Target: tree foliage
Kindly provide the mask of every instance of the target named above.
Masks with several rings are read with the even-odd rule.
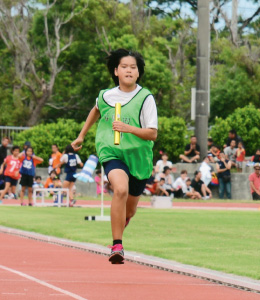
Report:
[[[260,122],[260,109],[258,109],[253,105],[249,105],[243,108],[238,108],[231,114],[225,119],[217,118],[215,124],[210,133],[214,141],[218,144],[222,146],[225,144],[227,138],[227,134],[229,130],[234,129],[236,130],[238,135],[241,136],[244,142],[247,155],[251,155],[255,153],[256,149],[259,148],[260,142],[260,130],[259,126]]]

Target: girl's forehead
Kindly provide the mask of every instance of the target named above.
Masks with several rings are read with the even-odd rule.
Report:
[[[120,64],[126,64],[130,65],[135,64],[136,66],[136,59],[132,56],[124,56],[126,57],[122,57],[120,61]]]

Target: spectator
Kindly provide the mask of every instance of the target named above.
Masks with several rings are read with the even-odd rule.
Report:
[[[223,200],[225,191],[228,199],[231,199],[231,175],[230,171],[231,167],[231,161],[227,159],[227,158],[224,153],[225,152],[221,152],[220,155],[220,161],[217,162],[216,166],[218,175],[219,185],[219,198]]]
[[[42,180],[41,176],[36,176],[32,187],[34,188],[32,189],[38,188],[42,188],[44,187],[41,181],[42,181]],[[36,196],[40,196],[43,194],[39,191],[37,191],[36,194]]]
[[[9,139],[8,137],[4,137],[2,140],[2,142],[0,148],[0,166],[2,165],[4,161],[7,156],[7,147],[9,143]]]
[[[149,195],[153,194],[152,195],[156,194],[156,187],[158,182],[159,181],[155,179],[155,168],[153,168],[152,174],[150,178],[147,181],[146,186],[144,192],[144,194]]]
[[[255,172],[251,174],[250,173],[249,180],[250,184],[250,188],[253,200],[260,200],[260,165],[259,163],[255,163],[254,168]]]
[[[187,186],[186,182],[187,178],[187,172],[186,170],[182,170],[180,176],[174,181],[173,186],[174,190],[174,195],[176,198],[180,198],[184,196],[185,193],[187,193]]]
[[[224,148],[229,147],[231,145],[231,141],[234,140],[235,140],[237,146],[238,144],[238,142],[242,142],[243,144],[243,141],[241,137],[237,135],[236,130],[233,129],[229,131],[228,137],[226,141],[226,145],[225,143]]]
[[[251,161],[255,163],[260,163],[260,149],[257,149],[255,154],[256,155],[252,156]]]
[[[208,186],[212,179],[212,174],[214,170],[212,166],[209,165],[209,161],[208,157],[204,157],[203,161],[199,169],[199,170],[201,173],[201,180],[206,184],[204,185]]]
[[[44,188],[54,188],[54,181],[57,176],[56,171],[54,170],[52,170],[44,185]],[[53,192],[49,193],[52,194],[53,194]]]
[[[161,160],[158,160],[156,164],[155,173],[162,173],[164,169],[165,166],[169,166],[167,167],[172,168],[172,162],[170,161],[168,161],[168,154],[165,152],[163,152],[161,158]]]
[[[32,206],[32,191],[33,179],[35,175],[35,173],[36,165],[43,162],[43,159],[34,155],[32,146],[28,146],[23,152],[18,155],[19,158],[22,163],[21,169],[20,170],[21,178],[20,183],[22,187],[22,188],[20,195],[21,203],[22,207],[24,204],[23,199],[24,201],[24,194],[27,187],[28,189],[28,194],[29,206]]]
[[[96,172],[95,180],[96,184],[96,192],[97,196],[100,195],[101,195],[102,191],[102,180],[101,175],[102,177],[101,169],[98,169]],[[109,195],[107,189],[105,188],[105,184],[107,181],[107,180],[104,175],[103,180],[103,191],[104,195]]]
[[[230,142],[230,146],[229,146],[224,149],[224,153],[231,162],[231,166],[234,167],[236,167],[236,154],[237,148],[235,148],[236,146],[236,142],[237,141],[233,140]]]
[[[80,167],[83,167],[83,163],[81,161],[80,157],[75,152],[71,145],[67,145],[65,149],[65,154],[61,157],[60,162],[61,163],[56,166],[56,168],[60,168],[62,166],[61,165],[65,164],[65,169],[66,177],[63,183],[63,188],[68,188],[69,190],[70,206],[73,206],[76,202],[74,198],[73,190],[76,179],[73,175],[76,174],[77,165],[80,165]]]
[[[61,171],[60,167],[57,166],[60,164],[60,160],[62,156],[62,154],[61,154],[57,145],[58,144],[53,144],[52,147],[52,152],[50,160],[49,159],[49,164],[51,168],[48,170],[52,169],[50,170],[54,169],[56,172],[57,176],[59,176]]]
[[[212,196],[211,190],[209,189],[201,179],[201,172],[199,171],[195,171],[194,176],[196,177],[192,180],[191,185],[192,189],[192,193],[194,193],[194,197],[195,195],[197,199],[201,199],[201,198],[205,200],[211,198]]]
[[[242,142],[238,142],[238,147],[236,151],[236,160],[237,170],[238,172],[242,172],[242,162],[243,162],[245,158],[246,152],[243,146],[243,143]]]
[[[5,177],[5,186],[0,196],[0,202],[1,204],[3,198],[5,195],[9,190],[11,187],[12,197],[16,198],[17,200],[16,193],[16,188],[17,182],[20,177],[20,173],[19,172],[21,165],[20,161],[18,157],[20,150],[18,146],[13,146],[11,152],[12,154],[6,157],[0,169],[0,174],[4,173]],[[4,167],[6,167],[5,169],[4,171]]]
[[[173,186],[174,180],[174,179],[171,172],[171,168],[170,168],[167,166],[165,166],[163,171],[164,175],[166,188],[167,190],[170,194],[174,192]]]
[[[213,139],[212,138],[208,138],[208,151],[213,145]]]
[[[214,143],[209,150],[208,153],[208,157],[210,162],[213,163],[217,162],[219,159],[220,147],[218,145],[214,145]]]
[[[196,197],[200,197],[200,194],[194,191],[192,191],[191,183],[191,179],[189,178],[187,178],[186,183],[186,187],[187,188],[183,189],[184,194],[183,195],[184,198],[197,199],[199,199]]]
[[[28,141],[26,141],[23,146],[23,151],[24,151],[29,147],[31,147],[31,143]]]
[[[160,180],[157,185],[157,189],[156,194],[160,196],[169,196],[169,192],[166,190],[167,188],[165,184],[165,178],[160,178]]]
[[[200,158],[200,147],[197,143],[197,139],[196,136],[192,136],[190,140],[190,144],[187,144],[185,148],[184,155],[182,154],[180,155],[180,159],[184,162],[190,163],[197,162]]]

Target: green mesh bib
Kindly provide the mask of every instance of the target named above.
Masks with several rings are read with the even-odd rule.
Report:
[[[114,145],[114,132],[112,129],[112,124],[114,120],[115,108],[111,106],[104,101],[103,94],[108,90],[102,90],[99,95],[98,100],[98,105],[101,116],[98,126],[96,137],[96,147],[99,160],[102,164],[107,161],[114,159],[118,159],[124,162],[128,167],[131,174],[135,177],[140,180],[149,178],[151,176],[153,165],[153,154],[152,150],[153,146],[153,141],[144,140],[130,133],[120,133],[120,145]],[[141,128],[140,119],[141,109],[146,98],[151,94],[149,90],[142,88],[129,102],[121,107],[121,121],[135,127]]]

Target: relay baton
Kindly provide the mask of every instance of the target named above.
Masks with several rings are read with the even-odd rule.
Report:
[[[121,103],[116,103],[115,106],[115,121],[120,121],[121,113]],[[120,132],[118,131],[114,131],[114,143],[115,145],[119,145],[120,143]]]

